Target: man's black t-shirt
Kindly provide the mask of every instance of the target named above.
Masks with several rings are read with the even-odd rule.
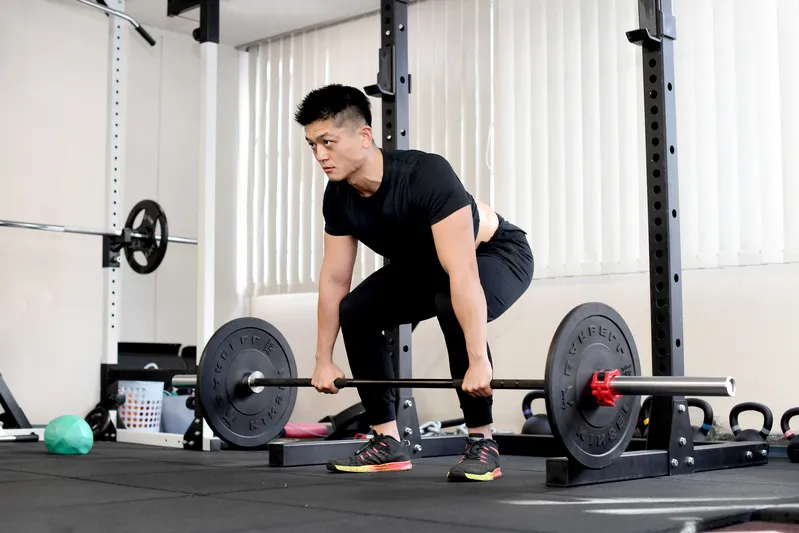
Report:
[[[350,235],[378,254],[394,262],[425,261],[437,259],[431,227],[464,206],[471,206],[475,237],[479,227],[479,217],[475,200],[465,188],[449,163],[441,156],[416,150],[404,150],[392,151],[382,150],[384,166],[382,181],[374,195],[364,197],[346,181],[335,182],[329,181],[325,189],[322,208],[325,221],[325,233],[336,236]]]

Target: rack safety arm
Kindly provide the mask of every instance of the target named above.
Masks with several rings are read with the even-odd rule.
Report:
[[[113,15],[128,21],[145,40],[152,46],[156,46],[156,41],[137,21],[130,16],[126,14],[103,5],[87,0],[75,0],[83,4],[100,10],[110,15]]]

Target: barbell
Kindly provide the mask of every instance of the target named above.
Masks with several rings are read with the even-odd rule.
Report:
[[[555,332],[547,357],[544,379],[492,379],[491,389],[540,389],[544,391],[548,418],[554,436],[564,443],[567,455],[587,468],[604,468],[617,459],[627,448],[632,438],[640,406],[639,395],[674,396],[735,396],[736,383],[732,377],[641,376],[638,354],[631,332],[619,313],[606,304],[593,302],[579,305],[566,315]],[[174,375],[172,385],[176,388],[194,388],[203,416],[214,433],[225,442],[240,448],[259,448],[280,435],[293,412],[298,387],[311,387],[311,379],[297,377],[296,363],[290,346],[280,331],[270,323],[254,317],[232,319],[223,325],[211,336],[202,353],[196,375]],[[334,382],[337,388],[360,387],[461,388],[463,380],[414,378],[381,380],[340,378]]]
[[[36,230],[76,234],[103,236],[109,238],[109,245],[113,251],[124,250],[127,262],[134,271],[140,274],[150,274],[158,268],[166,255],[167,242],[198,245],[197,239],[169,236],[166,214],[160,205],[152,200],[145,199],[134,205],[126,220],[123,230],[114,232],[95,229],[7,220],[0,220],[0,227]],[[142,214],[142,220],[134,227],[135,220]],[[140,252],[143,262],[139,261],[136,252]]]

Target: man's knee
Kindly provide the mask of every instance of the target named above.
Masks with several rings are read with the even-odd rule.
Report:
[[[339,305],[339,324],[342,329],[351,329],[363,323],[363,311],[365,304],[363,297],[356,291],[352,291],[343,297]]]

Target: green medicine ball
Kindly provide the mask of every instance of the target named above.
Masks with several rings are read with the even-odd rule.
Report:
[[[80,455],[87,454],[91,449],[93,445],[93,434],[90,426],[83,418],[73,415],[63,415],[52,420],[46,427],[44,433],[44,438],[47,449],[50,453],[62,455]]]

